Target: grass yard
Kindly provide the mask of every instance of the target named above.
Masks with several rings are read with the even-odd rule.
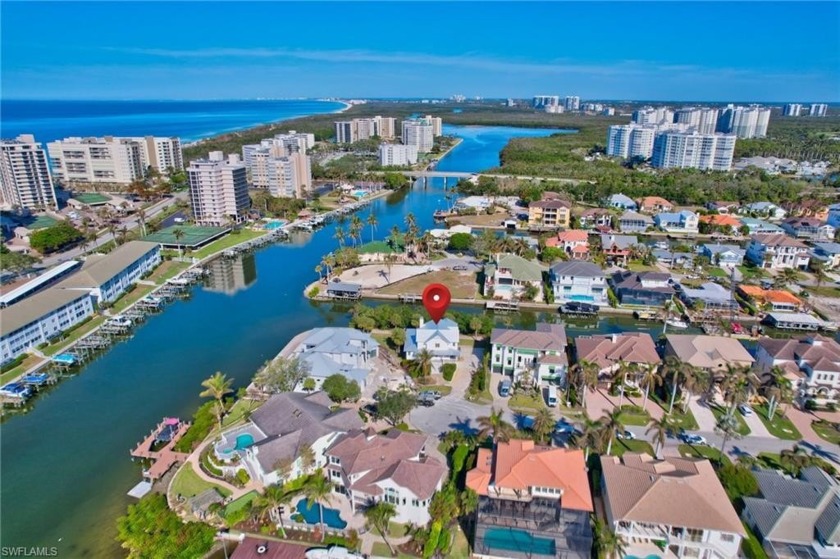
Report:
[[[466,536],[460,528],[457,526],[450,529],[453,537],[453,542],[450,550],[446,557],[449,559],[469,559],[471,555],[468,541]]]
[[[189,267],[190,263],[171,260],[168,260],[161,263],[147,279],[160,285],[164,283],[168,280],[174,277],[184,270]]]
[[[740,272],[745,280],[756,279],[760,279],[768,277],[768,273],[764,270],[760,268],[752,267],[742,265],[736,267]]]
[[[674,406],[671,416],[671,420],[675,425],[677,429],[694,430],[699,429],[699,426],[691,411],[690,407],[686,407],[685,414],[678,401]],[[655,392],[651,391],[650,397],[650,401],[657,405],[667,414],[670,400],[662,401]]]
[[[630,261],[628,264],[628,270],[635,272],[641,272],[652,271],[656,272],[661,271],[656,266],[648,265],[643,264],[641,261]]]
[[[0,384],[5,384],[23,373],[30,368],[41,362],[43,359],[35,355],[30,354],[17,366],[4,373],[0,374]]]
[[[252,501],[258,497],[257,491],[252,491],[243,495],[230,503],[225,507],[224,516],[228,516],[229,514],[237,512],[249,505]]]
[[[822,438],[827,441],[834,444],[840,444],[840,432],[831,422],[815,421],[811,424],[812,429]]]
[[[739,435],[744,436],[749,435],[751,431],[740,413],[736,409],[733,413],[733,417],[736,419],[737,427],[736,431]],[[709,406],[717,421],[719,421],[726,414],[726,410],[719,406],[713,405],[715,406]]]
[[[730,276],[725,271],[718,267],[714,267],[707,270],[707,273],[712,277],[724,278],[728,278]]]
[[[193,252],[192,256],[201,259],[222,251],[244,242],[260,237],[268,233],[265,230],[257,231],[249,229],[244,229],[237,233],[231,233],[222,238],[217,240],[198,250]]]
[[[236,423],[245,418],[248,412],[252,411],[257,407],[258,403],[245,398],[237,400],[222,421],[222,427],[226,428]]]
[[[79,326],[75,329],[69,332],[63,339],[52,344],[43,349],[42,352],[46,355],[51,356],[57,353],[61,349],[74,342],[91,331],[99,326],[105,321],[105,317],[99,316],[95,316],[91,320]]]
[[[643,426],[647,426],[650,422],[650,415],[642,409],[635,406],[628,405],[624,405],[620,408],[622,410],[620,415],[621,421],[624,425]]]
[[[642,453],[646,453],[653,457],[654,453],[654,450],[651,444],[646,441],[640,440],[622,440],[616,439],[613,443],[611,451],[612,455],[621,456],[626,452]]]
[[[815,295],[819,296],[832,298],[836,298],[840,297],[840,288],[829,286],[823,285],[819,287],[813,286],[807,287],[807,291]]]
[[[377,541],[373,543],[371,555],[381,557],[390,557],[392,556],[388,547],[385,543],[380,541]],[[398,552],[397,557],[400,559],[415,559],[414,556],[410,555],[400,552]]]
[[[477,295],[478,289],[475,274],[471,273],[465,274],[450,270],[441,270],[405,279],[386,286],[378,290],[377,293],[396,295],[407,293],[420,295],[429,283],[441,283],[447,286],[455,299],[474,299]]]
[[[777,409],[772,421],[767,419],[768,413],[768,407],[764,404],[751,407],[771,434],[776,437],[786,440],[801,440],[802,436],[801,434],[792,422],[781,414],[781,410]]]
[[[186,463],[178,472],[172,482],[171,491],[173,495],[180,495],[189,498],[199,494],[208,489],[215,488],[219,493],[225,497],[229,496],[231,492],[225,488],[206,481],[198,476],[191,464]],[[236,501],[230,504],[233,505]]]
[[[705,458],[714,461],[722,461],[725,463],[731,462],[727,456],[721,454],[719,450],[705,445],[695,445],[681,444],[678,448],[679,453],[683,456],[690,457]]]
[[[138,301],[146,296],[153,291],[157,287],[144,284],[136,284],[135,288],[130,292],[124,294],[112,305],[111,310],[112,314],[119,314]]]
[[[541,396],[540,395],[534,396],[529,396],[525,394],[515,394],[508,400],[508,406],[515,411],[538,411],[546,406]]]

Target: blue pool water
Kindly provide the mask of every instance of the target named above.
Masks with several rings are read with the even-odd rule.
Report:
[[[254,444],[254,439],[252,435],[247,433],[237,435],[235,447],[234,446],[235,450],[242,450],[251,446]]]
[[[590,302],[594,301],[594,297],[593,296],[583,295],[572,295],[567,298],[571,301],[582,302]]]
[[[661,559],[661,557],[657,555],[653,554],[647,556],[643,559]],[[627,555],[623,558],[626,559],[641,559],[643,558],[637,556],[631,555]]]
[[[320,512],[319,510],[320,504],[314,503],[311,508],[308,505],[307,499],[302,499],[296,504],[297,512],[301,514],[307,524],[320,524]],[[340,514],[338,510],[324,507],[323,514],[323,520],[326,525],[335,529],[343,529],[347,526],[347,522],[341,519]]]
[[[264,225],[264,228],[268,230],[275,230],[280,228],[284,225],[285,221],[271,221]]]
[[[367,191],[363,190],[357,190],[352,192],[353,196],[358,197],[356,198],[361,198],[367,195],[368,193]]]
[[[484,542],[489,548],[541,555],[556,556],[556,548],[555,541],[551,539],[533,537],[526,531],[514,529],[492,528],[494,529],[488,529],[483,538]]]

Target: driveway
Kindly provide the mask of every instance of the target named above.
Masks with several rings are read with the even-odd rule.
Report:
[[[698,397],[692,397],[689,403],[689,407],[697,422],[699,428],[698,430],[702,432],[714,432],[717,422],[715,417],[708,406],[701,404]]]
[[[755,410],[750,416],[742,416],[744,420],[750,429],[751,433],[750,436],[775,438],[767,429],[763,422]],[[736,413],[740,413],[738,410]]]

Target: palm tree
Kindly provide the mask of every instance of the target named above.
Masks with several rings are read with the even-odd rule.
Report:
[[[573,437],[577,446],[584,449],[585,455],[585,461],[588,461],[590,450],[593,449],[597,452],[602,452],[607,443],[607,436],[610,434],[605,430],[601,420],[593,420],[586,415],[584,415],[583,424],[580,434],[575,433]]]
[[[584,360],[580,360],[575,366],[579,385],[581,389],[582,397],[581,399],[584,409],[586,409],[586,401],[587,389],[591,388],[593,389],[597,384],[600,367],[595,363]]]
[[[721,459],[722,460],[727,442],[731,439],[735,438],[736,439],[741,437],[737,430],[739,426],[737,418],[731,415],[722,415],[715,429],[715,431],[723,437],[722,440],[720,449]]]
[[[147,234],[145,218],[145,211],[141,208],[137,211],[137,215],[143,236],[145,237]]]
[[[399,238],[401,234],[399,227],[395,225],[390,229],[389,243],[393,251],[395,252],[398,250],[398,246]]]
[[[812,259],[810,263],[815,282],[818,288],[826,281],[830,278],[825,271],[824,266],[821,262],[815,261]]]
[[[621,419],[621,409],[615,408],[608,414],[602,417],[601,421],[604,428],[609,435],[608,443],[606,453],[609,456],[611,452],[612,445],[617,431],[624,431],[624,425]]]
[[[596,543],[597,548],[602,555],[607,559],[616,559],[626,556],[626,548],[623,538],[619,535],[615,533],[599,519],[596,519],[595,533],[597,538]]]
[[[665,444],[667,437],[673,426],[671,419],[669,415],[665,415],[660,419],[651,419],[648,425],[646,432],[647,436],[653,433],[652,441],[656,444],[654,456],[659,456],[659,452]]]
[[[206,389],[200,393],[200,396],[205,398],[209,397],[216,400],[216,414],[218,422],[219,432],[221,432],[222,424],[222,417],[224,410],[223,400],[226,395],[232,392],[232,379],[227,378],[222,372],[218,371],[213,375],[200,383]]]
[[[477,420],[479,428],[478,438],[482,440],[492,436],[494,442],[510,440],[509,439],[514,430],[512,425],[505,421],[503,417],[503,410],[496,411],[495,407],[491,407],[489,416],[479,417]]]
[[[679,376],[683,370],[687,369],[689,366],[681,362],[674,356],[668,356],[665,360],[665,372],[671,374],[672,391],[668,413],[672,413],[677,391]]]
[[[539,410],[535,416],[532,428],[540,442],[544,442],[548,440],[555,427],[556,421],[550,409],[544,407]]]
[[[644,388],[643,410],[645,410],[651,388],[653,389],[662,384],[663,380],[656,366],[648,366],[642,370],[642,374],[639,385]]]
[[[414,365],[415,374],[421,378],[425,379],[431,372],[433,357],[430,351],[426,349],[422,349],[417,355]]]
[[[342,248],[344,241],[346,237],[344,230],[341,226],[336,226],[335,231],[333,236],[338,242],[340,248]]]
[[[802,278],[802,274],[794,268],[783,268],[774,281],[775,285],[780,288],[793,284],[797,284]]]
[[[784,371],[778,367],[773,367],[767,376],[765,376],[762,390],[765,396],[768,400],[768,419],[772,421],[775,415],[779,403],[788,400],[792,393],[792,383],[785,375]]]
[[[319,283],[323,280],[323,276],[322,272],[324,271],[324,268],[322,263],[317,264],[314,269],[319,276]]]
[[[363,513],[366,520],[366,528],[375,528],[379,533],[388,547],[392,555],[395,555],[394,550],[387,538],[388,533],[391,520],[396,516],[396,507],[392,504],[384,501],[380,501],[371,504],[365,508]]]
[[[276,513],[281,528],[283,528],[282,514],[277,510],[284,505],[289,504],[296,496],[300,494],[300,490],[287,490],[282,485],[274,484],[266,487],[264,493],[256,498],[253,506],[258,511],[258,517],[262,522],[267,518],[273,519]]]
[[[378,221],[374,213],[372,211],[365,220],[366,224],[370,226],[371,230],[371,242],[375,241],[374,240],[374,236],[375,230],[378,224]]]
[[[333,497],[333,485],[323,474],[320,468],[308,477],[301,488],[301,492],[305,497],[307,501],[307,507],[311,508],[314,504],[318,504],[319,508],[319,515],[321,530],[321,538],[323,542],[324,536],[323,506],[321,503],[327,503],[331,501]]]
[[[780,452],[780,462],[784,467],[792,472],[796,476],[798,476],[802,469],[806,468],[814,463],[814,457],[808,454],[806,450],[798,445],[794,445],[791,449],[785,449]]]
[[[180,242],[187,234],[180,228],[176,228],[172,233],[178,245],[179,251],[179,259],[183,257],[183,246]]]

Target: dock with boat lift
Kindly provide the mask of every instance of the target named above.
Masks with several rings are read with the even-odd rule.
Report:
[[[150,482],[156,481],[168,472],[172,466],[186,460],[189,454],[174,451],[174,446],[180,440],[190,427],[190,423],[176,418],[164,418],[130,453],[132,457],[149,460],[153,462],[149,468],[143,471],[143,477]],[[160,448],[154,448],[162,443]]]

